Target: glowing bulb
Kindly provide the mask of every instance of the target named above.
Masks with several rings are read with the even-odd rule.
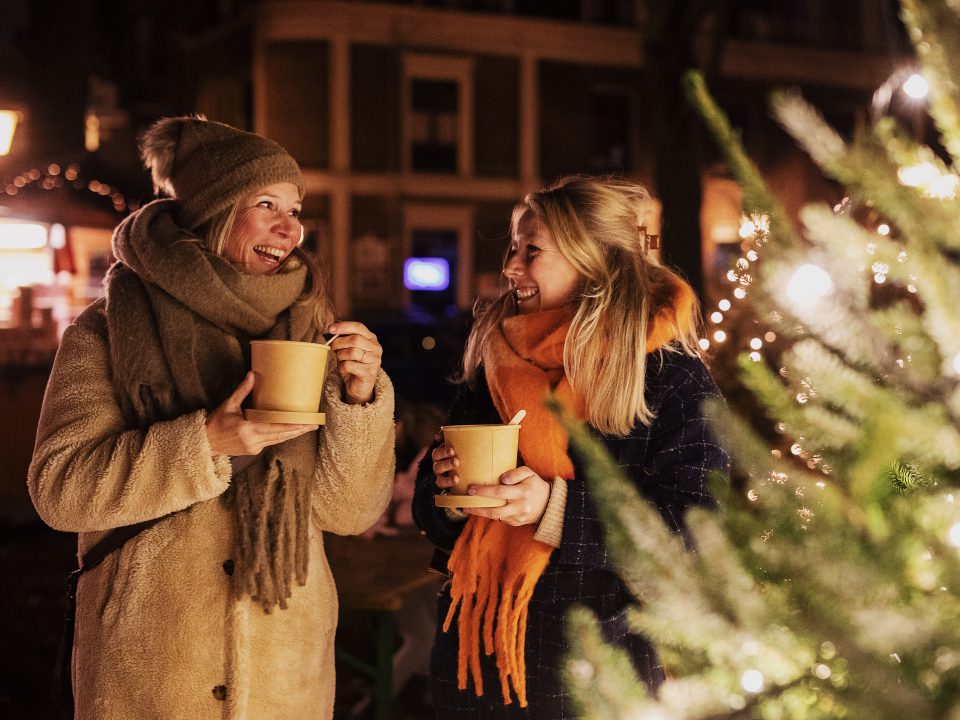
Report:
[[[738,280],[738,276],[736,272],[732,270],[730,270],[727,274],[727,279],[731,282],[735,282]]]
[[[759,350],[762,346],[762,340],[759,338],[752,338],[749,344],[753,350]]]
[[[918,73],[912,73],[909,77],[903,84],[903,91],[910,97],[917,100],[922,100],[927,96],[929,89],[928,83],[924,77]]]
[[[764,686],[765,680],[763,673],[754,669],[745,671],[741,677],[741,685],[745,691],[756,694],[762,691]]]
[[[747,253],[747,259],[752,262],[756,261],[758,258],[758,253],[754,250],[750,249]]]
[[[796,270],[788,283],[787,290],[788,297],[797,305],[814,304],[831,292],[833,288],[833,282],[828,273],[816,265],[812,264],[804,264]]]
[[[63,249],[66,245],[66,237],[65,228],[62,224],[57,223],[50,225],[49,234],[49,244],[52,249]]]
[[[886,236],[890,234],[890,226],[885,223],[881,223],[877,228],[877,233],[883,236]]]
[[[775,342],[777,335],[772,331],[768,331],[764,336],[764,340],[769,343]]]
[[[722,322],[723,318],[723,313],[714,311],[711,315],[712,322],[717,323]]]
[[[719,301],[718,306],[721,311],[726,311],[730,309],[731,305],[730,301],[727,299],[723,299]]]
[[[705,351],[709,349],[710,345],[710,341],[706,338],[701,338],[698,343],[701,349]]]
[[[737,287],[734,291],[734,296],[738,299],[743,299],[746,295],[746,290],[741,287]]]
[[[759,352],[754,351],[749,354],[749,358],[754,362],[760,362],[761,358],[761,356]]]
[[[714,340],[719,343],[724,342],[727,337],[725,331],[719,330],[714,333]]]

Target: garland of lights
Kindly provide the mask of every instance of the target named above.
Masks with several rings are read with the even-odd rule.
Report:
[[[739,235],[743,241],[740,248],[745,252],[737,260],[732,269],[728,271],[726,278],[735,286],[732,292],[733,298],[738,301],[744,299],[753,280],[750,270],[752,263],[756,263],[760,257],[760,250],[767,241],[769,233],[769,217],[765,214],[754,213],[748,217],[742,215]],[[717,309],[710,313],[709,320],[715,327],[711,336],[714,343],[721,344],[727,340],[728,334],[722,327],[732,304],[730,298],[724,297],[717,304]],[[761,359],[760,350],[765,342],[770,343],[776,341],[776,333],[769,331],[764,334],[763,338],[755,337],[749,341],[750,359],[758,363]],[[700,349],[707,351],[711,346],[711,338],[704,337],[699,340]]]
[[[71,163],[64,170],[58,163],[50,163],[44,171],[34,168],[16,175],[3,189],[6,194],[12,197],[34,184],[47,192],[69,185],[78,190],[85,189],[94,194],[111,198],[114,211],[119,214],[138,209],[140,202],[126,198],[116,187],[95,179],[87,181],[81,177],[81,167],[76,163]]]

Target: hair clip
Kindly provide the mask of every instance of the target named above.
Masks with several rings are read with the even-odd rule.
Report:
[[[647,234],[646,226],[642,225],[637,227],[640,238],[644,251],[647,252],[660,249],[660,236],[653,234]]]

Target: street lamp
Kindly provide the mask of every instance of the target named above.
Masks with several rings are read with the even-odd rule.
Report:
[[[19,111],[0,109],[0,156],[5,156],[9,154],[12,145],[13,137],[17,127],[20,117]]]

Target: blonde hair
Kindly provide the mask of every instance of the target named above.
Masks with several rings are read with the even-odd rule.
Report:
[[[318,258],[297,245],[285,262],[284,267],[291,270],[302,264],[306,265],[308,270],[309,284],[304,293],[297,301],[301,304],[309,304],[314,306],[314,322],[318,330],[323,331],[335,318],[334,308],[327,291],[326,275]],[[205,250],[224,258],[226,245],[242,202],[238,201],[214,216],[197,231],[201,245]]]
[[[529,195],[515,208],[511,222],[511,236],[515,233],[520,216],[529,209],[549,228],[561,254],[571,263],[583,279],[580,294],[574,298],[575,309],[563,353],[564,371],[575,393],[585,400],[587,422],[605,434],[626,436],[638,421],[648,426],[655,417],[645,400],[646,341],[650,319],[672,299],[679,277],[646,254],[638,222],[650,195],[643,186],[624,179],[570,176]],[[481,350],[489,333],[507,316],[517,313],[517,305],[512,293],[506,292],[479,313],[466,343],[461,381],[473,385],[482,360]],[[699,357],[698,339],[699,309],[694,301],[687,317],[674,317],[673,340],[665,349]]]

